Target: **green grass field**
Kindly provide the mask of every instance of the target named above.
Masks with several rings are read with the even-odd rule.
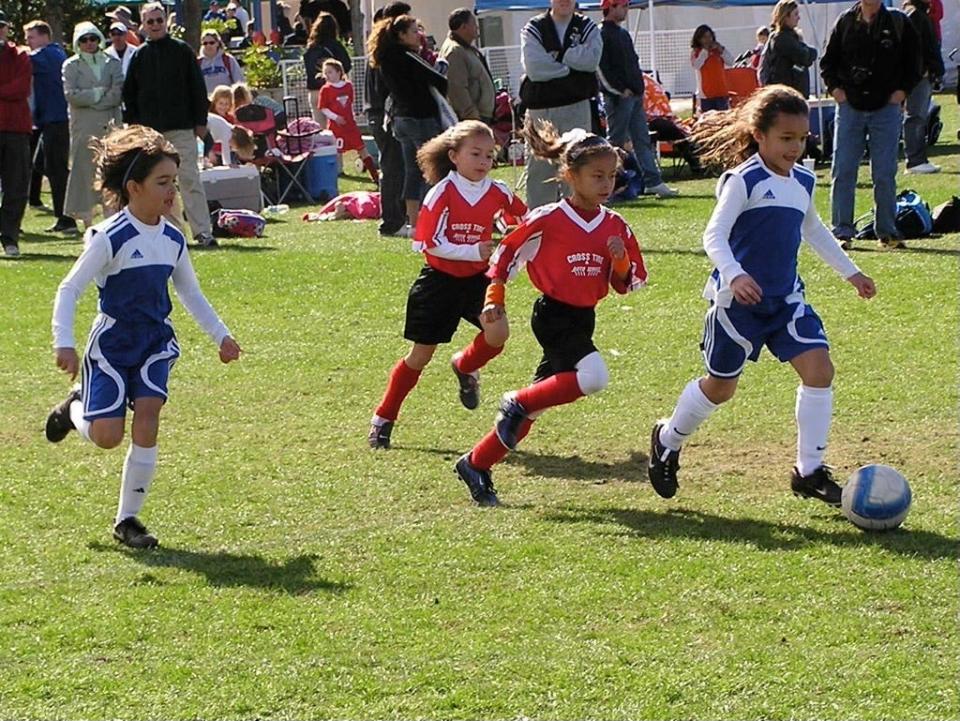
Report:
[[[124,451],[100,452],[72,435],[55,447],[42,438],[45,416],[70,385],[52,364],[49,316],[56,288],[81,244],[41,235],[51,216],[28,214],[20,261],[0,262],[4,301],[0,316],[0,718],[141,718],[954,719],[958,717],[957,466],[959,236],[925,240],[892,254],[861,242],[852,257],[878,283],[879,297],[867,303],[806,249],[800,260],[810,299],[825,321],[837,369],[835,413],[829,458],[842,478],[867,461],[900,467],[912,484],[915,504],[902,530],[863,534],[834,510],[790,496],[796,375],[767,355],[746,370],[738,396],[711,420],[684,450],[680,495],[668,502],[656,497],[645,478],[650,423],[670,410],[683,385],[702,370],[698,346],[704,304],[699,295],[709,267],[699,240],[712,207],[713,180],[679,182],[681,199],[637,201],[621,208],[643,245],[652,283],[638,294],[606,298],[598,310],[597,342],[610,366],[611,384],[602,394],[550,412],[495,475],[503,507],[478,510],[452,472],[452,462],[490,428],[499,394],[527,383],[540,354],[527,324],[534,291],[524,276],[507,290],[513,335],[504,354],[484,372],[482,408],[472,414],[459,405],[447,358],[473,335],[466,327],[440,352],[405,405],[391,451],[374,453],[365,446],[368,421],[393,363],[407,348],[401,336],[406,292],[421,263],[405,241],[378,239],[371,223],[302,224],[292,211],[261,239],[226,241],[220,251],[192,253],[203,288],[248,354],[238,364],[221,366],[213,346],[178,305],[174,317],[183,351],[161,421],[159,472],[142,517],[163,543],[155,553],[123,550],[110,537]],[[960,190],[957,105],[943,95],[948,127],[933,159],[945,167],[940,176],[899,179],[935,205]],[[83,338],[95,311],[95,293],[88,289],[78,313],[77,338]],[[828,170],[821,167],[818,205],[828,218]],[[863,167],[858,211],[868,206],[869,175]]]

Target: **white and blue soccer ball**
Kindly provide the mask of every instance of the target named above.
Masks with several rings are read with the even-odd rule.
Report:
[[[864,465],[853,473],[842,490],[841,506],[846,516],[854,525],[867,530],[885,530],[895,528],[901,524],[908,514],[912,500],[912,493],[909,484],[903,475],[892,467],[881,464]]]

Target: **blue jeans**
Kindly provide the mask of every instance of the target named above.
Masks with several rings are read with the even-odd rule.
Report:
[[[917,84],[907,97],[905,105],[905,114],[903,126],[903,133],[907,168],[911,168],[928,162],[927,149],[927,129],[932,91],[930,80],[925,76]]]
[[[899,105],[888,104],[876,111],[858,111],[845,101],[837,107],[834,135],[831,194],[832,228],[834,235],[841,238],[849,238],[855,236],[854,213],[857,175],[867,142],[869,142],[871,178],[873,184],[875,231],[878,239],[898,237],[895,224],[896,204],[896,175],[898,160],[898,146],[903,114]]]
[[[622,148],[628,139],[632,141],[634,153],[643,172],[644,189],[662,184],[663,179],[652,150],[650,134],[641,96],[624,97],[605,93],[604,99],[608,117],[608,134],[610,142]]]
[[[435,118],[396,117],[392,121],[392,131],[394,136],[400,144],[404,163],[404,172],[403,195],[404,200],[422,201],[427,189],[427,184],[417,163],[416,156],[418,149],[429,140],[440,134],[441,130],[439,120]]]

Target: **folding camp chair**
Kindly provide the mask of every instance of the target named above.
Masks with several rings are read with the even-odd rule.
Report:
[[[261,181],[261,192],[264,198],[264,206],[282,203],[295,187],[307,199],[312,198],[300,180],[310,152],[286,153],[277,145],[277,137],[284,132],[278,129],[273,111],[262,106],[250,104],[237,109],[235,113],[237,124],[250,130],[254,136],[257,147],[252,163],[260,170],[262,180],[265,172],[272,172],[274,177],[274,188],[272,197],[264,188],[265,184]],[[288,139],[287,150],[292,152],[289,135],[284,135]]]
[[[734,68],[725,68],[724,73],[731,107],[738,105],[747,98],[760,87],[756,69],[748,67],[736,67]]]

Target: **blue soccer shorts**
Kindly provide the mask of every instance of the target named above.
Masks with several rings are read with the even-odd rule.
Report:
[[[82,398],[85,420],[92,421],[103,418],[121,418],[125,416],[127,405],[141,397],[168,397],[167,385],[170,372],[180,352],[172,327],[167,326],[130,337],[129,333],[115,327],[112,319],[101,316],[91,331],[83,361],[82,378]]]
[[[729,308],[712,303],[706,314],[701,348],[707,372],[713,376],[721,378],[736,378],[742,373],[747,360],[757,361],[764,344],[779,361],[785,362],[813,348],[829,348],[822,321],[810,305],[806,303],[802,293],[795,293],[785,298],[765,299],[755,306],[745,306],[734,300]]]

